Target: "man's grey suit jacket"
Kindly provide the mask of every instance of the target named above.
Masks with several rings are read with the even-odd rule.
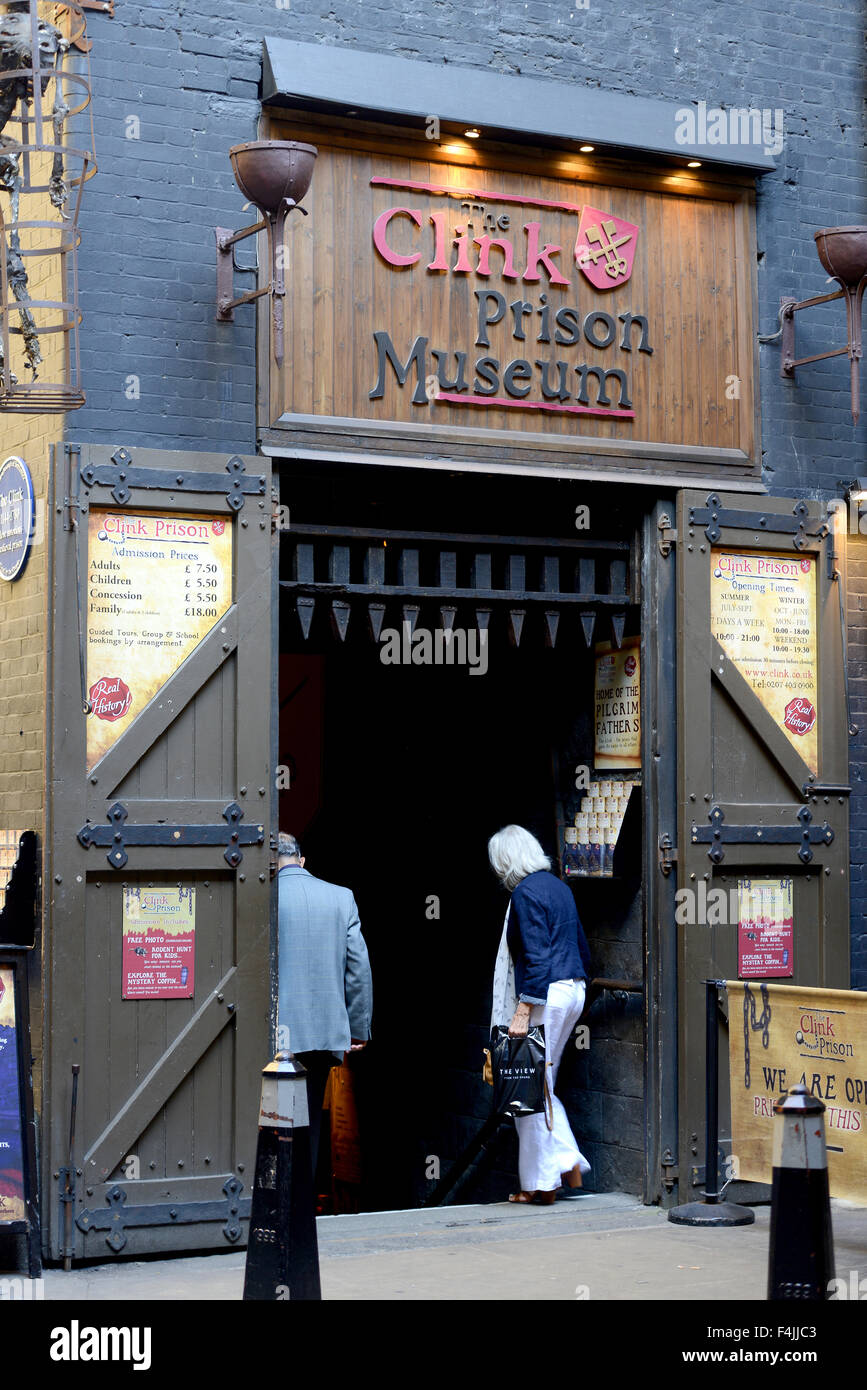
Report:
[[[359,915],[352,891],[316,878],[298,865],[287,865],[278,872],[279,937],[278,942],[278,1024],[289,1029],[289,1047],[293,1053],[324,1050],[342,1057],[353,1039],[369,1039],[372,1010],[372,982],[367,948],[361,933]]]

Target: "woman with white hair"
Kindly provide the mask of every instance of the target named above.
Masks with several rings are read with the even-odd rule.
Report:
[[[510,1196],[512,1202],[551,1204],[563,1182],[578,1188],[590,1166],[579,1150],[562,1103],[554,1094],[557,1072],[566,1043],[582,1013],[589,970],[589,951],[571,890],[550,871],[550,861],[533,835],[518,825],[509,825],[491,837],[488,846],[489,861],[504,886],[511,892],[495,971],[492,1025],[508,1024],[510,1037],[525,1036],[530,1025],[544,1024],[547,1083],[554,1115],[551,1128],[545,1112],[515,1119],[519,1142],[519,1192]]]

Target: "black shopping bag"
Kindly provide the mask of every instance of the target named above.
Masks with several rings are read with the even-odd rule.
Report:
[[[545,1073],[546,1063],[544,1025],[531,1026],[524,1037],[509,1038],[508,1026],[498,1025],[491,1030],[491,1058],[493,1074],[494,1108],[496,1113],[519,1117],[545,1111]]]

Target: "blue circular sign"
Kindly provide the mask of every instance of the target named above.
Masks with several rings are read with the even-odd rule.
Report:
[[[16,456],[10,456],[0,466],[0,579],[8,581],[16,579],[25,567],[30,550],[34,527],[35,515],[34,491],[30,472],[25,462]]]

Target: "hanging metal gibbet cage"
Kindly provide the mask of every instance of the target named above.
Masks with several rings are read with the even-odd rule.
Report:
[[[80,375],[77,251],[80,240],[78,221],[84,184],[95,173],[92,116],[77,120],[90,106],[91,90],[83,10],[76,0],[54,5],[41,0],[15,0],[0,11],[0,411],[32,413],[67,411],[85,404]],[[85,150],[66,140],[73,122],[77,140],[85,128]]]

